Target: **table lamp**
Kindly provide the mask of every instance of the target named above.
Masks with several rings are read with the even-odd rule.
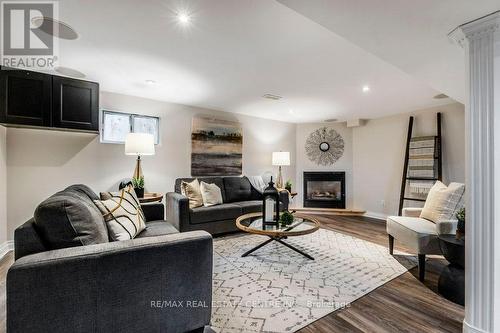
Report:
[[[143,175],[141,165],[141,156],[153,155],[155,154],[154,137],[152,134],[140,133],[130,133],[126,136],[125,145],[125,155],[130,155],[137,156],[137,160],[133,178],[140,179]]]
[[[272,165],[274,166],[278,166],[279,168],[276,186],[280,189],[284,187],[282,175],[282,166],[289,166],[290,164],[290,152],[283,152],[279,151],[281,152],[273,152],[272,155]]]

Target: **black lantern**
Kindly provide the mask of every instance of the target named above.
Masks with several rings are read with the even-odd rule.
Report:
[[[279,219],[279,194],[277,190],[274,186],[271,176],[271,181],[269,182],[269,186],[264,190],[263,195],[263,225],[278,225]]]

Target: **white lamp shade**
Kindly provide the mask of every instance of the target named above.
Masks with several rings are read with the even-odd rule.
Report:
[[[273,152],[272,155],[272,165],[277,166],[289,166],[290,164],[290,152]]]
[[[150,134],[140,133],[130,133],[126,135],[125,146],[125,155],[138,155],[142,156],[149,155],[155,155],[154,136]]]

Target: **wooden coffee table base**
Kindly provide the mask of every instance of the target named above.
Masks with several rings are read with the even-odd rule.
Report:
[[[311,260],[314,260],[314,258],[308,254],[285,242],[281,239],[285,239],[288,237],[276,237],[268,236],[270,239],[260,244],[246,252],[241,257],[245,257],[264,246],[272,242],[273,241],[275,241],[285,246],[302,255]]]

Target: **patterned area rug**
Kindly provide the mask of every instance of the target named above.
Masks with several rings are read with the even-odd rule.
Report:
[[[244,252],[266,240],[266,236],[248,235],[230,236],[214,240],[214,289],[212,323],[212,329],[219,332],[293,332],[338,309],[348,307],[350,303],[405,272],[416,265],[415,257],[398,255],[398,260],[389,255],[387,248],[358,238],[328,230],[321,229],[313,234],[289,238],[285,241],[315,257],[314,262],[276,242],[267,245],[245,258],[240,257]]]

